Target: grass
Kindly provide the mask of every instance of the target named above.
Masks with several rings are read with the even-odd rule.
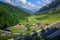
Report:
[[[10,31],[14,33],[20,33],[26,31],[26,29],[24,28],[16,28],[18,27],[14,28],[16,27],[11,28],[13,27],[9,28]]]
[[[15,27],[17,28],[14,27],[9,28],[7,29],[11,31],[9,32],[16,33],[28,34],[33,32],[34,29],[36,31],[41,29],[39,27],[37,28],[32,28],[31,26],[32,29],[28,31],[27,32],[27,28],[21,28]]]
[[[41,23],[46,23],[51,24],[57,21],[60,21],[60,13],[58,14],[52,15],[49,17],[43,20],[41,20]]]
[[[55,22],[60,20],[60,12],[59,14],[49,15],[43,14],[45,15],[41,14],[43,15],[37,15],[39,16],[36,15],[30,16],[29,19],[28,19],[31,24],[34,23],[39,23],[43,24],[46,23],[51,24]]]

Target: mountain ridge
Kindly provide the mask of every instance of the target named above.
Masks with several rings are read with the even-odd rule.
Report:
[[[42,12],[48,10],[52,8],[54,8],[59,5],[60,5],[60,0],[53,0],[52,2],[42,7],[39,11]],[[48,6],[47,7],[47,5],[48,5]]]

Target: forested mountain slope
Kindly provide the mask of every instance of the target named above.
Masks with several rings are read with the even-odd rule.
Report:
[[[21,9],[9,4],[2,2],[0,2],[0,27],[2,28],[4,26],[11,26],[15,25],[21,21],[19,20],[26,21],[27,17],[31,15],[27,13],[21,10]]]
[[[58,6],[59,4],[60,6],[60,0],[54,0],[50,3],[49,3],[42,7],[42,8],[38,11],[43,12],[52,8],[54,8]]]

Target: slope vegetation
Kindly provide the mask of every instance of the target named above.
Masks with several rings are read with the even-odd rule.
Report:
[[[57,6],[57,7],[49,9],[49,10],[42,12],[38,12],[34,14],[33,14],[36,20],[41,22],[42,23],[46,23],[50,24],[56,21],[59,21],[60,19],[60,5]]]
[[[4,26],[10,26],[17,25],[15,24],[22,22],[20,21],[21,19],[24,23],[29,15],[30,16],[31,15],[27,13],[16,7],[6,3],[0,2],[0,27],[4,27],[2,26],[6,27]]]

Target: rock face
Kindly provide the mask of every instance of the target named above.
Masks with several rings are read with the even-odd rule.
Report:
[[[50,3],[42,7],[39,11],[40,12],[41,12],[51,9],[49,8],[53,8],[59,5],[60,5],[60,0],[55,0]]]
[[[55,32],[57,36],[58,32],[56,31],[60,30],[60,21],[58,22],[57,22],[51,25],[46,27],[40,31],[41,34],[40,35],[45,37],[49,37],[49,35],[52,35],[53,33],[53,36],[50,37],[55,37],[54,36],[54,34]]]

